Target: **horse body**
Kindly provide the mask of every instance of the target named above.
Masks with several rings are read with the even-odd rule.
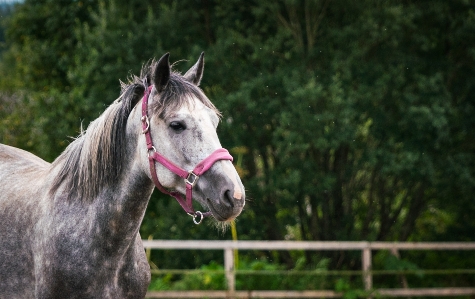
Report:
[[[144,298],[150,279],[150,271],[139,232],[140,225],[154,186],[151,177],[144,136],[142,132],[140,108],[137,107],[147,83],[126,85],[121,96],[97,119],[51,164],[25,151],[4,145],[0,146],[0,298]],[[221,147],[216,135],[217,115],[206,100],[192,96],[194,92],[200,97],[199,90],[195,88],[201,79],[203,58],[183,77],[170,72],[167,54],[140,80],[153,81],[156,91],[152,99],[154,106],[150,120],[151,133],[155,143],[154,148],[182,167],[190,169],[214,150]],[[219,222],[234,219],[244,207],[244,189],[230,161],[218,161],[199,179],[193,198],[210,210]],[[162,185],[185,193],[182,179],[158,163],[155,171]],[[176,102],[182,88],[189,92],[181,104]]]
[[[103,189],[98,197],[93,200],[69,201],[64,197],[68,190],[60,190],[51,198],[48,187],[57,174],[60,163],[50,164],[27,152],[0,144],[0,180],[5,187],[0,194],[0,238],[2,242],[0,253],[0,298],[143,298],[150,280],[150,272],[138,230],[154,186],[144,178],[140,179],[135,176],[121,175],[116,184]],[[124,165],[127,170],[133,169],[134,165]]]

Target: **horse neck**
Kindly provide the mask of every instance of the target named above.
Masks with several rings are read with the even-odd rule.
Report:
[[[139,155],[147,152],[145,151],[140,151],[140,147],[137,143],[138,138],[134,132],[132,136],[128,135],[127,139],[132,141],[126,145],[123,163],[119,177],[115,184],[107,186],[94,201],[94,205],[98,212],[103,214],[99,218],[99,225],[103,226],[110,231],[111,236],[116,235],[126,240],[130,239],[133,241],[138,232],[146,210],[147,205],[154,187],[153,184],[143,171],[143,167]]]
[[[100,135],[98,130],[108,126],[104,120],[113,117],[111,111],[107,110],[103,116],[90,125],[87,132],[71,144],[65,151],[52,165],[52,187],[50,193],[53,197],[54,210],[76,218],[78,223],[83,225],[84,229],[96,235],[100,232],[101,237],[108,238],[108,244],[119,250],[127,247],[135,240],[145,213],[146,208],[153,189],[153,184],[144,172],[141,154],[146,154],[145,150],[140,151],[139,143],[140,125],[140,115],[129,116],[125,130],[125,136],[121,137],[122,142],[115,144],[110,142],[108,134]],[[120,158],[110,159],[104,156],[114,151],[106,147],[97,151],[86,150],[99,143],[110,144],[110,148],[120,150]],[[103,174],[113,167],[118,171],[112,176]],[[103,153],[100,159],[95,156],[96,152]],[[97,166],[90,166],[92,161]],[[85,219],[82,223],[80,219]]]

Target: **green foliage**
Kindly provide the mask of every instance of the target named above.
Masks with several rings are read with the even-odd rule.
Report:
[[[166,274],[162,276],[155,277],[154,276],[148,290],[221,290],[226,289],[226,284],[223,266],[213,261],[208,264],[200,267],[199,272],[182,275],[176,275]],[[181,279],[177,278],[181,277]]]
[[[415,264],[409,261],[399,259],[393,255],[388,255],[385,260],[384,263],[384,267],[386,270],[390,270],[403,271],[410,270],[414,271],[419,269],[419,267]],[[423,273],[416,273],[417,276],[422,277],[423,277]]]
[[[336,281],[335,286],[335,291],[343,293],[343,294],[342,298],[347,299],[354,299],[358,298],[367,297],[369,292],[356,287],[356,288],[352,286],[350,282],[347,279],[341,278]]]
[[[326,288],[329,284],[328,277],[322,274],[326,272],[328,264],[326,259],[321,260],[313,270],[309,271],[301,271],[304,260],[297,264],[295,268],[290,270],[285,270],[285,266],[272,263],[264,259],[251,261],[245,260],[240,263],[240,267],[236,273],[236,290],[305,290]],[[210,263],[200,267],[198,271],[193,271],[183,274],[174,274],[154,275],[148,290],[222,290],[227,288],[224,269],[222,265],[212,261]],[[298,274],[293,272],[298,270]]]
[[[297,261],[294,267],[289,269],[284,265],[273,263],[263,258],[251,261],[245,260],[241,262],[239,270],[243,272],[236,275],[236,288],[243,290],[302,290],[323,289],[330,288],[329,276],[325,275],[330,260],[322,259],[310,267],[305,257],[301,256]]]

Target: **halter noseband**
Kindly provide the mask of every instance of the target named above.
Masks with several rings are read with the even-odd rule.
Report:
[[[142,102],[142,132],[145,136],[146,140],[149,162],[152,179],[156,187],[163,193],[174,197],[188,215],[192,216],[195,224],[200,224],[204,218],[211,215],[211,212],[207,212],[203,213],[199,211],[195,211],[192,204],[192,190],[201,175],[209,169],[217,160],[233,160],[233,158],[226,149],[222,148],[216,150],[198,164],[193,170],[187,171],[176,165],[157,152],[153,144],[150,132],[150,123],[147,115],[148,107],[148,101],[153,85],[148,87],[144,94]],[[156,173],[155,162],[158,162],[171,171],[184,179],[186,186],[186,200],[178,191],[170,191],[163,187],[159,181]]]

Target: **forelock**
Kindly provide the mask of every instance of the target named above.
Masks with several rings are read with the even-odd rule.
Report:
[[[157,115],[161,118],[165,118],[172,113],[178,110],[185,105],[192,105],[193,103],[192,98],[196,99],[203,103],[207,107],[211,109],[220,115],[220,113],[199,87],[188,81],[179,73],[175,72],[171,72],[170,79],[165,89],[154,97],[153,103],[151,107],[153,115]]]

